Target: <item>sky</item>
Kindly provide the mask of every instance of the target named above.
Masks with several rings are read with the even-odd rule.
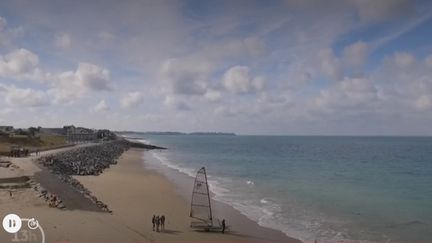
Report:
[[[0,2],[0,125],[58,127],[68,124],[93,128],[106,128],[116,130],[155,131],[216,131],[243,134],[305,135],[432,135],[432,2],[408,0],[260,0],[179,1],[175,0],[135,1],[38,1],[17,0]]]

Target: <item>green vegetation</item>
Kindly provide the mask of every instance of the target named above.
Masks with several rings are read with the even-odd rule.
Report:
[[[31,149],[37,148],[42,150],[67,144],[66,143],[66,139],[62,136],[50,135],[43,135],[36,137],[29,136],[25,135],[16,135],[12,137],[0,135],[0,154],[7,154],[10,150],[10,146],[19,146]]]

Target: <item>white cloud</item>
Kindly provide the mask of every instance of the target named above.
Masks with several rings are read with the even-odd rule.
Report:
[[[0,46],[6,46],[10,44],[13,39],[22,35],[23,33],[23,28],[20,26],[19,26],[15,28],[8,28],[6,19],[1,16],[0,17]]]
[[[400,68],[406,68],[414,64],[416,60],[415,61],[415,57],[411,54],[406,52],[398,52],[394,54],[392,61]]]
[[[232,8],[231,4],[223,4],[209,15],[200,15],[199,21],[184,16],[181,4],[159,4],[138,3],[97,5],[92,3],[70,6],[75,11],[48,11],[34,2],[14,13],[13,23],[26,18],[25,29],[33,40],[21,39],[2,46],[2,50],[11,50],[22,45],[49,59],[35,62],[21,57],[14,58],[27,65],[15,65],[1,57],[2,71],[1,82],[12,83],[19,79],[20,92],[34,98],[25,105],[52,103],[56,105],[48,110],[54,114],[62,113],[63,103],[68,103],[67,109],[77,110],[83,107],[92,110],[106,111],[113,101],[110,113],[118,113],[108,119],[104,116],[87,117],[73,114],[61,119],[81,122],[85,124],[102,124],[114,127],[127,127],[132,124],[138,129],[152,128],[190,130],[198,127],[204,129],[249,131],[263,133],[270,132],[305,132],[303,120],[289,124],[294,119],[308,119],[310,126],[326,125],[325,120],[338,120],[348,112],[357,113],[360,121],[362,111],[372,112],[371,118],[381,118],[382,113],[404,116],[409,120],[421,119],[428,121],[430,101],[430,83],[432,56],[419,61],[406,55],[388,57],[391,63],[379,63],[379,59],[388,52],[388,47],[374,54],[373,67],[361,70],[368,61],[368,54],[392,40],[397,47],[404,40],[396,38],[419,24],[417,17],[400,19],[396,22],[375,26],[375,22],[388,20],[405,13],[400,1],[362,0],[333,1],[307,0],[299,4],[313,7],[292,8],[282,5],[259,8],[254,5],[245,5],[241,8]],[[5,34],[10,37],[12,30],[0,18],[0,44]],[[333,115],[313,119],[313,112],[331,110]],[[119,98],[100,100],[100,91],[111,91],[110,96]],[[67,56],[57,54],[53,47],[72,50]],[[69,69],[60,69],[80,60],[88,60],[92,63],[82,63]],[[112,80],[109,71],[104,67],[116,67],[115,74],[120,80]],[[5,101],[7,94],[1,86],[0,104],[11,105]],[[383,31],[370,36],[361,36],[376,27]],[[133,121],[137,114],[150,114],[141,118],[149,122]],[[146,104],[126,112],[118,109],[138,107],[145,97]],[[419,16],[425,16],[426,8],[419,4]],[[180,122],[170,122],[179,115],[184,115]],[[219,120],[218,114],[233,118],[228,120]],[[125,112],[131,115],[128,119],[119,118]],[[347,46],[340,46],[347,40],[355,40]],[[25,120],[38,121],[29,114]],[[110,21],[115,11],[118,21]],[[419,46],[417,50],[427,50],[427,46]],[[358,76],[344,78],[342,77],[363,74],[366,78]],[[28,81],[45,80],[37,84]],[[193,108],[193,112],[179,112]],[[327,77],[338,82],[327,82]],[[192,8],[190,17],[196,14]],[[257,119],[245,119],[250,115]],[[161,118],[153,122],[153,116]],[[380,45],[374,44],[380,38]],[[382,110],[372,114],[377,108]]]
[[[432,99],[431,97],[426,95],[423,95],[419,97],[415,100],[415,107],[419,109],[420,110],[428,110],[432,109]]]
[[[425,63],[428,67],[432,68],[432,54],[430,55],[428,55],[425,59]]]
[[[180,102],[176,103],[176,109],[184,111],[188,111],[192,109],[188,104],[182,101],[178,101]]]
[[[163,62],[160,72],[163,87],[162,88],[164,91],[170,94],[193,95],[202,95],[206,93],[208,79],[212,69],[212,66],[204,61],[202,62],[196,62],[195,60],[181,59],[168,59]]]
[[[0,16],[0,31],[4,30],[7,24],[6,21],[6,19]]]
[[[207,90],[207,91],[204,96],[204,98],[208,100],[209,101],[213,102],[217,102],[221,100],[222,95],[221,92],[220,92],[216,90]]]
[[[366,61],[368,55],[369,49],[368,45],[364,42],[363,41],[359,41],[345,47],[343,51],[343,58],[344,64],[347,64],[348,66],[357,67],[362,67]]]
[[[223,85],[227,91],[235,94],[248,93],[255,92],[263,90],[265,85],[263,77],[251,77],[249,67],[245,66],[234,66],[227,70],[223,76]]]
[[[405,90],[407,94],[410,90],[411,91],[413,95],[428,94],[432,95],[432,71],[430,71],[430,74],[428,74],[414,78],[414,77],[409,79],[405,84],[409,86],[409,90]],[[417,76],[419,74],[413,74],[413,76]]]
[[[384,58],[382,65],[377,68],[376,72],[372,75],[373,77],[381,87],[383,97],[388,101],[384,105],[383,111],[387,112],[391,111],[395,113],[403,112],[404,113],[421,112],[426,116],[427,112],[422,112],[429,109],[429,102],[432,96],[432,70],[427,62],[427,58],[423,61],[417,60],[415,56],[407,52],[397,52],[392,55]]]
[[[104,99],[103,99],[92,108],[92,111],[99,112],[105,112],[110,110],[110,108]]]
[[[320,50],[319,49],[317,56],[318,64],[320,69],[322,73],[330,77],[335,79],[339,79],[342,75],[342,71],[340,66],[340,62],[336,56],[334,54],[332,49],[330,48],[324,48]]]
[[[38,90],[34,90],[29,88],[24,89],[18,88],[14,86],[8,86],[0,84],[0,93],[4,93],[5,102],[9,105],[15,107],[34,107],[45,106],[50,104],[50,100],[46,93]]]
[[[414,18],[412,18],[401,25],[394,31],[375,40],[370,43],[370,45],[373,49],[381,47],[390,42],[396,40],[396,39],[412,30],[418,26],[429,20],[432,16],[431,12],[426,10],[424,14],[416,14]]]
[[[333,14],[338,11],[354,11],[362,21],[370,22],[383,21],[399,16],[411,13],[413,9],[414,4],[409,0],[355,0],[337,1],[307,0],[286,0],[286,2],[290,7],[298,8],[295,10],[316,9],[326,13],[331,10]]]
[[[71,35],[68,33],[65,32],[61,33],[57,33],[55,36],[54,40],[54,44],[57,48],[64,49],[68,49],[71,47],[72,43]]]
[[[244,44],[247,50],[247,52],[253,56],[258,56],[264,54],[266,47],[265,43],[260,39],[255,37],[249,37],[244,39]]]
[[[168,96],[165,97],[165,99],[164,103],[168,106],[173,108],[177,110],[183,111],[187,111],[191,110],[191,109],[190,105],[185,102],[184,100],[180,99],[177,97],[168,95]]]
[[[102,31],[98,33],[98,38],[102,39],[101,40],[101,41],[106,42],[112,41],[115,37],[111,32],[106,31]]]
[[[159,122],[163,119],[162,118],[160,115],[156,114],[151,114],[152,113],[148,114],[141,114],[135,117],[140,121],[151,122]]]
[[[39,60],[38,56],[29,50],[21,48],[22,49],[17,49],[3,56],[0,55],[0,78],[5,78],[22,80],[37,81],[51,86],[46,92],[53,97],[55,102],[60,103],[69,103],[80,97],[84,94],[91,91],[112,91],[110,76],[110,72],[106,69],[96,65],[88,63],[79,63],[76,71],[70,71],[54,74],[42,71],[38,66],[39,64]]]
[[[125,108],[130,108],[138,106],[142,101],[143,97],[142,93],[138,92],[130,92],[122,98],[120,102],[122,107]]]
[[[297,73],[294,80],[296,85],[302,85],[307,84],[312,80],[312,76],[310,72],[306,71],[301,71]]]
[[[38,56],[32,52],[26,49],[21,48],[13,51],[3,56],[0,55],[0,77],[11,78],[16,79],[31,78],[37,70],[37,66],[39,62]]]
[[[229,117],[234,117],[240,114],[241,113],[235,110],[231,107],[221,106],[219,106],[214,110],[214,114],[218,116]]]
[[[5,34],[5,30],[7,23],[6,24],[6,19],[0,16],[0,46],[4,44],[6,41]]]
[[[161,81],[162,88],[165,93],[191,96],[202,96],[207,94],[208,89],[214,88],[211,84],[212,75],[220,69],[225,68],[226,61],[232,59],[241,58],[245,56],[252,57],[262,56],[266,50],[266,46],[263,40],[258,37],[248,37],[246,38],[228,38],[223,40],[212,42],[203,46],[194,47],[194,51],[190,52],[186,55],[181,57],[165,59],[162,63],[159,70],[159,78]]]
[[[50,81],[53,88],[49,92],[54,96],[57,103],[73,103],[76,99],[81,97],[87,93],[91,92],[108,91],[112,90],[109,70],[99,66],[93,64],[87,63],[79,63],[75,72],[71,71],[63,72],[59,74],[50,76]]]
[[[0,84],[0,92],[7,92],[8,88],[9,87],[1,83]]]
[[[109,70],[93,64],[89,63],[79,63],[78,67],[75,73],[76,78],[76,82],[81,86],[89,90],[98,91],[106,90],[107,91],[112,90],[110,79],[110,74]]]
[[[278,95],[272,95],[267,93],[262,93],[258,99],[258,102],[265,104],[281,104],[289,102],[287,101],[289,100],[285,97]]]
[[[350,78],[346,77],[340,82],[329,88],[325,89],[321,91],[319,96],[314,99],[314,106],[320,111],[326,111],[335,109],[354,108],[360,109],[366,107],[373,105],[377,102],[379,98],[378,94],[378,90],[370,79],[366,78]]]
[[[75,76],[74,72],[63,72],[53,77],[52,83],[53,87],[47,92],[54,97],[55,103],[73,103],[85,93],[85,90],[79,87],[75,80]]]
[[[363,20],[369,22],[381,21],[393,18],[399,16],[404,15],[411,14],[413,10],[413,6],[412,1],[408,0],[390,0],[392,1],[384,0],[350,0],[357,9],[359,17]]]

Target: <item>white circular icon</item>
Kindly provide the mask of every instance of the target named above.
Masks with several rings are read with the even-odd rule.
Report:
[[[22,221],[20,217],[18,215],[14,214],[9,214],[5,216],[3,220],[3,227],[6,232],[11,233],[16,233],[20,230],[22,225]]]
[[[39,225],[37,220],[33,218],[29,220],[28,223],[28,227],[33,230],[37,229]]]

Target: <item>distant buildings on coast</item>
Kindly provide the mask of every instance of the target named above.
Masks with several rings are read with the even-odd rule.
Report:
[[[213,135],[232,136],[236,136],[236,134],[234,133],[214,132],[193,132],[191,133],[175,132],[168,131],[164,132],[157,132],[153,131],[145,132],[124,131],[120,131],[116,133],[125,134],[131,134],[136,133],[134,134],[153,135]]]
[[[11,137],[15,135],[14,127],[12,126],[0,126],[0,137]]]
[[[12,126],[0,126],[0,132],[7,134],[14,132],[14,127]]]
[[[89,142],[97,140],[110,140],[115,138],[116,136],[114,133],[109,130],[105,129],[92,129],[81,127],[76,127],[73,125],[63,126],[63,134],[68,142]]]
[[[0,155],[19,157],[26,156],[31,152],[38,151],[42,149],[54,148],[68,146],[79,143],[97,142],[113,140],[117,138],[115,133],[106,129],[92,129],[81,127],[76,127],[73,125],[69,125],[57,128],[45,128],[39,127],[19,128],[15,128],[12,126],[6,125],[4,126],[0,126]]]
[[[34,135],[34,131],[38,129],[33,127],[26,129],[22,129],[20,128],[16,129],[12,126],[0,126],[0,136],[15,137],[25,137],[29,135]]]
[[[94,141],[99,139],[104,140],[104,139],[109,140],[114,138],[117,136],[109,130],[105,129],[92,129],[81,127],[76,127],[73,125],[68,125],[61,128],[53,128],[31,127],[26,129],[20,128],[17,129],[12,126],[0,126],[0,136],[7,137],[29,137],[52,136],[60,136],[64,137],[66,141],[71,143],[82,142],[87,142]]]
[[[72,125],[68,125],[70,126],[64,126],[63,128],[63,132],[66,137],[66,141],[74,143],[75,142],[80,142],[93,141],[97,139],[97,134],[96,130],[80,127],[76,127]]]

